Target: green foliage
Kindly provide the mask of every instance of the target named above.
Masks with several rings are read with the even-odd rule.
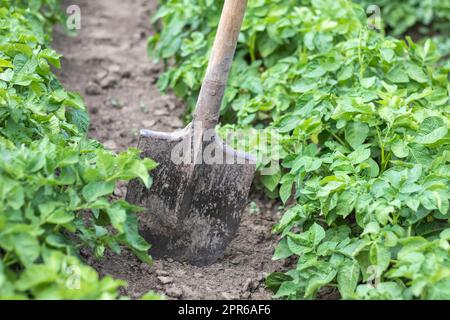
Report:
[[[103,149],[99,143],[85,138],[89,121],[81,96],[64,90],[51,71],[51,66],[60,67],[59,55],[46,45],[51,23],[43,17],[54,15],[49,10],[44,14],[36,12],[44,2],[31,0],[31,7],[25,10],[13,5],[17,2],[3,0],[0,10],[0,255],[0,297],[19,299],[33,298],[42,299],[110,299],[118,297],[118,288],[125,284],[109,277],[100,279],[95,270],[83,264],[77,256],[80,247],[88,247],[100,258],[107,247],[119,254],[122,245],[130,248],[145,262],[150,263],[151,259],[147,253],[149,246],[138,234],[135,213],[140,210],[122,200],[110,200],[117,181],[139,178],[150,188],[151,182],[148,172],[156,166],[150,159],[140,160],[138,149],[133,149],[117,155]],[[46,8],[56,9],[56,1],[45,1]]]
[[[250,0],[222,110],[223,130],[231,128],[249,128],[250,141],[256,129],[277,129],[281,136],[274,148],[279,148],[279,168],[270,176],[263,176],[261,181],[271,195],[280,197],[287,207],[287,211],[274,230],[282,236],[273,259],[297,258],[297,266],[284,274],[276,273],[267,278],[267,285],[276,292],[275,298],[312,299],[325,286],[337,286],[344,299],[373,299],[377,298],[412,299],[449,298],[450,286],[449,233],[449,102],[448,67],[438,67],[439,55],[433,42],[429,39],[422,44],[394,39],[368,29],[364,8],[347,0],[280,0],[276,1]],[[153,20],[162,24],[162,32],[149,39],[149,52],[155,58],[174,58],[177,67],[169,69],[159,82],[161,89],[172,88],[192,106],[196,99],[223,1],[169,1],[164,2]],[[259,169],[264,169],[269,163],[259,162]]]
[[[437,43],[440,54],[447,58],[450,54],[450,40],[448,36],[450,33],[450,2],[447,0],[399,0],[353,0],[365,7],[370,15],[377,14],[370,10],[375,5],[380,8],[380,17],[381,21],[393,36],[411,35],[416,38],[425,37],[431,37]]]
[[[444,33],[450,32],[450,2],[447,0],[386,0],[355,0],[366,8],[371,5],[378,5],[381,9],[381,17],[391,30],[394,35],[398,36],[406,32],[417,25],[421,25],[418,31],[425,33],[440,31]]]

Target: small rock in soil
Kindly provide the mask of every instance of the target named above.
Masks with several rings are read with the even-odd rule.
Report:
[[[183,295],[183,291],[179,288],[175,287],[171,287],[166,290],[166,294],[171,297],[179,299],[180,297],[181,299]]]
[[[255,267],[255,270],[261,271],[265,269],[265,262],[263,261],[259,261],[259,265],[258,263]]]
[[[178,118],[171,118],[168,124],[171,126],[169,127],[175,128],[175,129],[183,127],[184,125],[182,120]]]
[[[242,294],[242,299],[250,299],[251,295],[251,293],[250,292],[246,292]]]
[[[114,195],[118,197],[123,197],[124,195],[124,190],[120,188],[118,188],[114,191]]]
[[[170,111],[174,111],[177,107],[176,102],[170,100],[170,102],[169,100],[166,104],[166,109],[167,107]]]
[[[243,292],[247,292],[250,291],[254,289],[254,285],[252,279],[250,278],[248,278],[244,284],[243,288]]]
[[[103,145],[104,145],[106,149],[114,151],[117,150],[117,146],[116,142],[112,140],[109,140],[103,143]]]
[[[113,123],[115,121],[111,118],[104,118],[106,119],[102,119],[101,122],[102,125],[109,125]]]
[[[138,32],[134,35],[134,37],[137,41],[138,40],[142,39],[146,37],[146,32],[143,30],[142,30]]]
[[[116,77],[110,75],[100,81],[100,86],[104,89],[110,89],[116,86],[117,85],[117,81]]]
[[[167,276],[170,274],[166,271],[162,270],[156,270],[155,272],[157,276]]]
[[[122,74],[122,78],[128,79],[132,77],[132,72],[130,71],[124,71]]]
[[[113,108],[120,109],[124,106],[123,105],[118,99],[114,98],[110,98],[108,102],[108,104]]]
[[[186,275],[186,271],[181,269],[180,270],[176,270],[174,273],[175,276],[180,277],[184,277],[182,276]]]
[[[235,258],[231,260],[231,264],[237,265],[240,264],[240,259],[239,258]]]
[[[108,69],[109,73],[120,73],[121,69],[121,67],[119,65],[113,64],[109,66],[108,65]]]
[[[143,72],[145,76],[150,76],[159,73],[161,70],[161,66],[160,66],[156,64],[153,64],[149,66],[144,68],[143,71]]]
[[[157,77],[153,77],[151,76],[149,80],[151,82],[149,83],[153,85],[156,84],[158,82],[158,78]]]
[[[159,278],[158,276],[158,279],[161,283],[165,285],[173,283],[173,279],[169,277],[160,276]]]
[[[155,111],[154,114],[154,115],[159,116],[168,115],[168,111],[164,109],[159,109]]]
[[[267,276],[267,273],[263,272],[261,272],[258,276],[258,281],[260,282],[264,282]]]
[[[86,94],[91,96],[100,95],[101,93],[101,88],[96,84],[92,82],[90,82],[87,86],[85,90]]]
[[[151,272],[151,269],[149,265],[145,263],[141,263],[140,268],[142,271],[147,272]]]
[[[221,295],[225,300],[239,300],[239,296],[232,293],[222,292]]]
[[[148,105],[146,105],[142,100],[139,105],[140,108],[143,113],[147,113],[146,114],[150,112],[150,109]]]
[[[147,128],[151,128],[152,127],[156,124],[157,120],[155,119],[151,119],[153,120],[146,120],[142,122],[143,127]]]
[[[98,71],[95,77],[96,82],[98,83],[102,80],[108,75],[108,71],[104,70],[99,70],[101,71]]]
[[[266,240],[266,236],[265,232],[261,231],[263,232],[259,232],[256,237],[256,243],[258,244],[262,243]]]
[[[181,285],[181,289],[183,292],[183,296],[189,297],[193,297],[196,296],[197,293],[190,288],[190,287],[185,285]]]

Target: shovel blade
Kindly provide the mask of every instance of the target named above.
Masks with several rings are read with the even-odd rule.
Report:
[[[175,150],[193,139],[192,129],[189,127],[181,131],[169,134],[144,130],[141,134],[139,145],[144,157],[152,158],[159,163],[158,168],[151,172],[153,184],[149,190],[136,180],[129,183],[127,195],[127,200],[146,209],[139,216],[141,235],[152,244],[151,255],[157,258],[166,257],[200,266],[212,264],[223,255],[226,248],[237,232],[255,172],[255,159],[246,153],[238,152],[228,147],[218,138],[213,139],[215,160],[197,161],[187,161],[180,163],[174,155]]]

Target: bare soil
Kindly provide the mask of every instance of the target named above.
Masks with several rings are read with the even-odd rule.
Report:
[[[184,127],[182,117],[185,111],[184,105],[171,94],[163,96],[156,87],[156,81],[163,71],[162,64],[153,64],[147,56],[146,39],[152,32],[149,18],[157,5],[155,0],[73,0],[69,3],[80,5],[82,17],[80,33],[71,38],[59,30],[55,30],[53,47],[63,55],[62,68],[58,73],[59,79],[68,90],[80,92],[84,97],[91,119],[90,136],[100,141],[109,149],[117,151],[136,146],[139,129],[144,128],[163,131],[171,131]],[[121,256],[108,252],[102,261],[95,260],[88,252],[81,252],[85,259],[103,275],[110,275],[127,281],[129,285],[122,292],[136,299],[143,294],[152,290],[174,299],[270,299],[271,295],[264,287],[264,275],[282,269],[282,263],[271,260],[277,240],[271,233],[271,228],[280,216],[277,204],[252,194],[250,201],[255,203],[246,210],[238,235],[227,250],[224,258],[210,267],[195,267],[168,259],[155,261],[152,267],[143,264],[130,253],[125,251]],[[116,197],[125,196],[126,185],[121,185],[116,191]]]

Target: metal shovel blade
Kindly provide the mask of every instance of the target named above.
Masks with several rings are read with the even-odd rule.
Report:
[[[187,128],[173,133],[165,133],[142,130],[138,147],[143,151],[142,156],[154,159],[160,164],[151,174],[153,178],[153,186],[149,189],[136,180],[129,183],[127,195],[127,201],[145,208],[145,212],[139,215],[141,235],[153,246],[150,252],[155,258],[168,257],[200,266],[212,264],[223,255],[226,248],[237,232],[255,172],[255,158],[227,147],[216,135],[205,151],[213,145],[215,160],[211,161],[203,159],[200,164],[197,157],[191,157],[196,151],[190,150],[185,152],[183,156],[189,155],[183,163],[177,153],[188,145],[192,146],[194,131],[190,125]]]
[[[151,158],[159,163],[159,167],[151,173],[155,182],[149,191],[139,181],[132,181],[128,186],[127,201],[145,208],[145,212],[140,215],[140,224],[141,234],[154,246],[150,252],[154,257],[168,257],[200,266],[211,264],[221,257],[238,229],[255,171],[255,159],[244,153],[240,153],[228,147],[222,142],[214,131],[220,116],[220,109],[248,0],[225,0],[220,21],[203,83],[198,98],[193,124],[183,130],[170,134],[145,130],[141,132],[139,147],[143,152],[143,156]],[[208,132],[210,139],[205,139]]]

